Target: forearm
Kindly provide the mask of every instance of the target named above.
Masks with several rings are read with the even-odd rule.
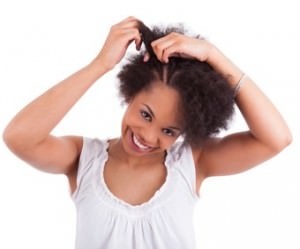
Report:
[[[139,22],[136,18],[130,17],[112,26],[112,27],[101,50],[95,58],[90,64],[61,82],[36,99],[18,113],[14,119],[10,123],[4,132],[4,139],[8,145],[16,145],[22,150],[25,148],[31,148],[45,140],[53,129],[72,107],[79,99],[94,83],[100,77],[119,63],[124,56],[128,47],[133,40],[138,48],[141,46],[141,38],[137,28]]]
[[[280,113],[268,98],[251,79],[249,76],[245,80],[236,97],[236,103],[244,118],[249,128],[251,133],[255,138],[269,147],[273,150],[279,151],[287,145],[291,140],[291,133],[286,123]],[[219,72],[228,78],[230,84],[234,89],[243,74],[244,73],[216,48],[214,48],[207,62],[214,67]]]
[[[102,68],[100,62],[93,62],[75,73],[56,85],[34,100],[18,113],[8,125],[4,132],[4,139],[8,142],[19,143],[20,145],[33,146],[43,141],[49,134],[52,130],[61,120],[72,107],[80,98],[94,83],[98,79],[108,70]]]

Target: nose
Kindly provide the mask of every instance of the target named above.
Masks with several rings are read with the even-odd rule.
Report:
[[[156,147],[158,143],[158,135],[156,129],[153,127],[148,127],[144,129],[141,135],[141,142],[145,143],[147,145],[152,147]]]

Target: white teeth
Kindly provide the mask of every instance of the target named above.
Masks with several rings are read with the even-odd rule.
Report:
[[[141,149],[143,150],[147,150],[151,148],[151,147],[146,146],[140,143],[137,138],[136,138],[134,134],[133,135],[133,140],[136,145]]]

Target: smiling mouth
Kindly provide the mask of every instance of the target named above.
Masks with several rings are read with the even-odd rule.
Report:
[[[145,145],[138,140],[138,139],[133,132],[132,132],[131,136],[133,145],[134,145],[134,147],[140,151],[144,152],[148,152],[153,150],[154,149],[156,148],[154,147],[153,147]]]

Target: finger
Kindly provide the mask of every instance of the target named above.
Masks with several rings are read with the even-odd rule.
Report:
[[[174,46],[171,46],[165,49],[162,56],[162,61],[166,63],[170,62],[169,61],[169,58],[172,57],[180,57],[180,52],[178,50],[177,46],[173,45]]]
[[[130,36],[130,40],[134,40],[135,41],[136,49],[139,50],[140,50],[142,43],[141,35],[138,29],[140,21],[133,17],[129,17],[122,22],[121,22],[117,28],[118,28],[120,32],[128,34]]]
[[[140,34],[138,30],[133,28],[129,28],[131,29],[123,29],[121,33],[122,37],[123,35],[122,39],[123,39],[128,43],[128,47],[130,43],[134,41],[136,46],[136,49],[139,50],[141,46],[142,42],[142,39]]]
[[[122,24],[130,22],[134,22],[139,21],[138,19],[132,16],[130,16],[124,19],[120,22],[118,23],[121,24]]]
[[[118,32],[119,30],[135,28],[136,29],[138,29],[140,21],[136,19],[134,19],[128,18],[130,19],[126,19],[112,26],[111,29],[115,31],[113,32]]]
[[[165,50],[173,45],[175,41],[172,39],[164,39],[164,41],[155,44],[154,43],[153,50],[157,57],[160,61],[164,61],[163,59],[163,55],[165,52]]]
[[[112,26],[116,29],[123,29],[132,28],[136,28],[138,29],[140,21],[137,19],[133,17],[129,17],[125,19],[118,23]]]
[[[174,38],[174,33],[169,33],[171,34],[168,34],[162,37],[157,39],[151,43],[152,46],[156,46],[157,44],[162,43],[169,40]]]
[[[143,61],[145,62],[149,61],[150,57],[150,55],[147,51],[144,56]]]

